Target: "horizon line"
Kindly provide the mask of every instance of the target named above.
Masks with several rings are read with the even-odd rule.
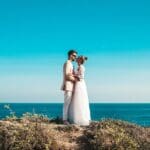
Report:
[[[89,102],[89,104],[94,104],[92,103],[96,104],[94,103],[101,104],[115,104],[113,103],[120,104],[132,104],[136,103],[137,105],[137,103],[142,104],[150,104],[150,102]],[[62,104],[65,102],[0,102],[0,104],[7,103],[15,103],[22,104],[20,103],[29,104],[50,104],[55,103]]]

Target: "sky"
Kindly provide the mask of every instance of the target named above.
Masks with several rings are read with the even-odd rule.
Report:
[[[86,70],[85,77],[90,103],[94,102],[105,103],[140,102],[150,102],[150,16],[150,1],[146,0],[73,0],[17,0],[0,0],[0,102],[49,102],[63,102],[63,93],[60,89],[62,82],[62,68],[63,64],[67,59],[67,54],[68,50],[73,49],[77,50],[79,55],[84,55],[89,58],[85,65]],[[77,67],[75,62],[73,66]]]

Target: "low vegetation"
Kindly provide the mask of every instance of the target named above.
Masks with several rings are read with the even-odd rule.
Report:
[[[4,107],[10,111],[10,116],[8,116],[4,119],[0,121],[0,150],[150,150],[150,127],[142,127],[125,121],[108,119],[97,121],[92,121],[89,126],[81,126],[72,124],[70,125],[62,125],[62,119],[58,117],[56,118],[49,118],[46,116],[38,114],[33,114],[29,113],[23,114],[23,116],[19,118],[15,116],[15,113],[11,110],[9,106]]]

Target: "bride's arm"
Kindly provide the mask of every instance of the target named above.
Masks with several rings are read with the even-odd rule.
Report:
[[[78,69],[78,71],[77,76],[80,80],[84,78],[84,67],[82,66],[81,65]]]

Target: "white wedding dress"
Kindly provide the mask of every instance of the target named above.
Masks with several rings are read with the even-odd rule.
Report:
[[[69,115],[69,121],[74,124],[83,125],[89,125],[91,120],[90,110],[89,106],[89,102],[88,97],[86,85],[84,78],[85,67],[82,65],[81,64],[78,68],[78,70],[76,74],[80,79],[80,81],[77,81],[75,84],[74,90],[71,102],[69,108],[68,117]]]

